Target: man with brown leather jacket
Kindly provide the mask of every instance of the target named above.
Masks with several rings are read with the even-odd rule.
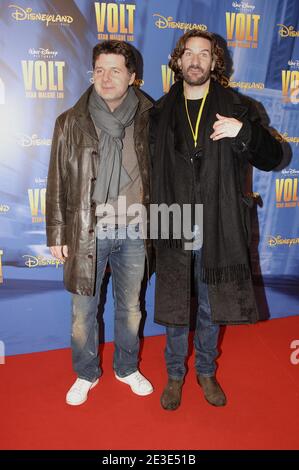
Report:
[[[152,106],[151,101],[133,85],[135,79],[136,59],[132,48],[128,43],[112,40],[96,45],[93,50],[93,72],[94,84],[84,93],[76,104],[57,118],[54,132],[48,178],[46,202],[46,217],[47,243],[53,256],[64,261],[64,281],[66,289],[72,293],[72,337],[71,341],[73,366],[77,379],[66,395],[66,402],[70,405],[80,405],[86,401],[89,390],[97,384],[100,376],[97,312],[102,281],[108,261],[112,272],[115,308],[115,338],[114,369],[116,378],[130,386],[133,392],[139,395],[147,395],[153,392],[152,384],[138,371],[139,338],[138,331],[141,317],[139,301],[140,287],[144,275],[145,261],[150,259],[149,243],[144,236],[145,217],[134,218],[135,210],[131,215],[127,209],[135,203],[145,208],[149,203],[149,170],[148,125],[149,111]]]
[[[189,207],[194,242],[191,250],[188,236],[183,229],[182,234],[172,226],[168,237],[160,235],[156,243],[156,272],[155,321],[166,326],[166,342],[165,355],[168,377],[168,381],[161,397],[161,406],[167,410],[176,410],[180,405],[187,359],[192,278],[191,274],[193,270],[198,300],[194,338],[196,375],[199,384],[208,403],[214,406],[224,406],[227,398],[216,377],[216,363],[220,325],[256,323],[259,319],[251,277],[249,251],[250,236],[249,211],[250,198],[246,196],[245,183],[247,174],[252,166],[265,171],[273,170],[282,160],[282,150],[280,144],[262,125],[256,109],[251,102],[240,94],[222,86],[224,67],[223,51],[218,45],[216,35],[193,29],[180,37],[171,55],[169,65],[175,76],[175,83],[166,95],[157,102],[153,113],[151,139],[154,151],[152,178],[153,201],[155,205],[180,208],[184,221],[184,208]],[[202,205],[202,224],[200,217],[196,218],[196,209]]]

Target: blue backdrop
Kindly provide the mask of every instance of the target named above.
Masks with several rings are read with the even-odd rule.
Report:
[[[20,0],[16,2],[2,0],[0,6],[0,65],[0,260],[0,339],[7,355],[65,347],[69,346],[70,334],[70,296],[64,290],[62,282],[62,266],[51,257],[45,243],[45,193],[47,172],[54,121],[60,113],[74,104],[90,83],[92,74],[91,57],[92,48],[99,40],[116,38],[131,42],[143,55],[143,69],[139,76],[141,88],[154,98],[158,98],[169,89],[174,77],[167,66],[170,53],[180,35],[192,27],[216,32],[228,46],[227,60],[233,66],[225,86],[230,86],[251,97],[260,103],[285,148],[285,155],[291,159],[284,169],[269,174],[253,170],[253,190],[257,198],[257,214],[259,227],[254,230],[253,268],[255,275],[260,275],[257,290],[260,309],[269,309],[272,318],[299,314],[298,268],[299,264],[298,197],[299,163],[298,153],[299,133],[298,109],[299,95],[299,2],[295,0],[262,0],[240,1],[218,0],[124,0],[105,2],[86,0],[43,1],[39,0]],[[144,335],[162,334],[165,330],[152,322],[154,279],[147,291],[146,300],[147,318]],[[104,315],[106,341],[113,340],[113,300],[109,284]]]

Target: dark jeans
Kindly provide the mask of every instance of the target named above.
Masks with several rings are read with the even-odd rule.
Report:
[[[216,366],[215,360],[218,355],[218,351],[217,347],[219,332],[219,326],[212,323],[211,318],[211,312],[208,295],[208,289],[206,284],[200,281],[201,255],[201,249],[193,251],[194,257],[194,262],[195,278],[197,283],[198,301],[198,306],[196,322],[196,328],[194,336],[195,358],[195,365],[197,373],[206,376],[213,376],[215,372]],[[168,374],[169,377],[178,380],[183,378],[186,372],[186,368],[185,363],[188,351],[188,347],[189,327],[166,327],[167,342],[165,352],[165,356]]]
[[[130,238],[130,231],[136,231],[138,226],[128,226],[128,237],[124,232],[127,227],[117,228],[110,226],[97,233],[97,263],[96,292],[95,296],[72,295],[72,338],[71,342],[73,367],[79,378],[94,382],[102,373],[99,364],[99,332],[97,316],[101,285],[108,260],[111,270],[112,276],[115,312],[114,331],[114,340],[115,348],[113,368],[118,376],[124,377],[136,371],[138,367],[139,339],[138,332],[141,316],[139,299],[141,284],[144,275],[145,259],[144,241],[140,238],[134,239]]]

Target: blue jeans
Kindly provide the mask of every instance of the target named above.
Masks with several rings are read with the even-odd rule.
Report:
[[[216,366],[215,360],[218,355],[218,348],[217,348],[219,332],[219,326],[212,323],[211,316],[211,312],[208,295],[208,285],[200,281],[201,255],[201,249],[193,251],[194,257],[194,273],[197,286],[198,300],[198,306],[196,322],[196,327],[194,335],[195,359],[195,366],[197,373],[206,376],[213,376],[215,372]],[[186,372],[186,368],[185,363],[188,352],[188,347],[189,327],[166,327],[167,342],[165,352],[165,356],[168,374],[170,378],[178,380],[183,379]]]
[[[141,318],[139,295],[144,274],[145,262],[145,251],[143,238],[132,239],[129,234],[138,230],[138,225],[131,225],[117,228],[108,225],[97,231],[97,263],[95,296],[72,295],[72,337],[71,342],[73,367],[79,378],[94,382],[102,373],[99,363],[99,329],[97,316],[101,286],[108,260],[112,275],[115,314],[114,325],[114,339],[115,347],[113,367],[118,376],[124,377],[136,371],[138,367],[139,341],[138,331]]]

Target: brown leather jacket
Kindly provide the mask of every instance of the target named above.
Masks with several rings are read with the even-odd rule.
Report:
[[[94,295],[96,271],[96,244],[95,227],[96,223],[95,204],[92,200],[92,196],[96,179],[98,164],[98,136],[88,110],[88,101],[92,86],[81,96],[75,106],[60,115],[56,120],[52,144],[47,186],[46,201],[46,220],[47,246],[68,245],[68,257],[64,265],[64,283],[67,290],[80,295]],[[134,133],[135,147],[137,155],[142,184],[142,203],[148,208],[150,201],[150,164],[148,138],[149,124],[149,111],[152,106],[151,101],[139,90],[135,88],[139,103],[135,119]],[[151,240],[145,240],[148,268],[151,272]]]

